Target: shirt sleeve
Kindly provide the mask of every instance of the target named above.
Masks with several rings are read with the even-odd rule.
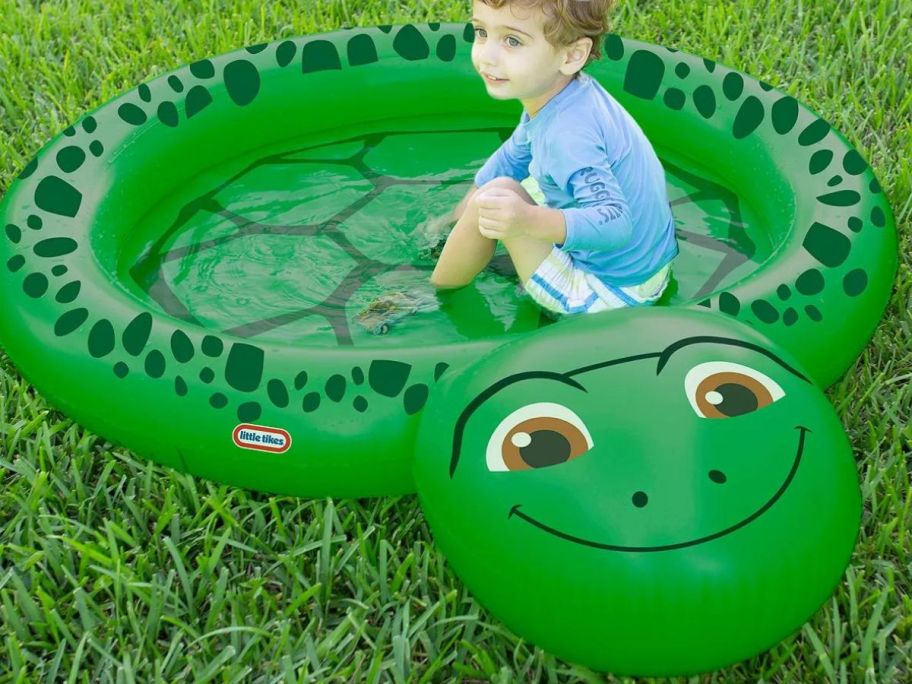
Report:
[[[477,173],[475,177],[475,183],[478,188],[497,177],[508,176],[520,182],[529,176],[529,166],[532,158],[531,145],[527,140],[523,140],[519,133],[519,126],[513,132],[513,133],[487,161]]]
[[[628,202],[612,170],[612,159],[604,143],[595,131],[579,128],[575,130],[571,128],[561,144],[550,169],[553,181],[575,200],[577,207],[559,209],[565,214],[566,236],[563,244],[558,246],[562,251],[579,250],[617,250],[632,240],[633,228]]]

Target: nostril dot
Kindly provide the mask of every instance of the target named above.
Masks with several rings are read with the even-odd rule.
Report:
[[[709,472],[709,476],[712,481],[719,484],[723,484],[727,481],[727,477],[720,471],[716,470],[712,470]]]
[[[641,491],[637,491],[632,497],[632,501],[635,506],[639,508],[643,507],[647,504],[648,500],[646,493]]]

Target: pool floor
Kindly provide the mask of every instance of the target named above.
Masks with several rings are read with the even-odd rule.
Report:
[[[434,232],[447,229],[441,220],[471,188],[475,172],[513,130],[503,127],[410,131],[401,124],[387,131],[371,132],[317,145],[288,143],[284,150],[255,153],[206,170],[159,202],[131,232],[118,264],[119,275],[148,306],[204,327],[259,340],[315,346],[443,343],[531,330],[551,322],[521,289],[501,244],[491,264],[467,287],[438,293],[428,280],[436,259]],[[680,254],[673,264],[673,281],[662,302],[673,305],[698,300],[756,270],[772,249],[768,238],[736,195],[703,171],[658,150],[666,171],[668,193],[675,218]]]

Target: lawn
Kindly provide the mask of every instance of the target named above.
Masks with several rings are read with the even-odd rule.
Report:
[[[397,681],[618,681],[556,659],[512,634],[472,599],[434,544],[416,497],[306,500],[254,493],[205,481],[152,464],[80,427],[46,403],[0,351],[0,681]],[[912,272],[912,65],[907,57],[912,31],[912,0],[784,0],[773,7],[759,0],[668,0],[621,3],[614,26],[619,34],[705,56],[754,76],[800,99],[839,130],[869,160],[893,207],[900,236],[901,263],[892,298],[879,330],[852,369],[827,392],[853,444],[863,498],[862,528],[853,558],[834,596],[802,628],[766,653],[698,680],[717,682],[912,682],[912,427]],[[468,19],[469,3],[449,0],[339,0],[137,3],[120,0],[0,0],[0,194],[41,147],[79,117],[126,90],[185,63],[248,45],[343,27]]]

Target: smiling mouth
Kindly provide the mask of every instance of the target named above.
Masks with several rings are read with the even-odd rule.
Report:
[[[659,546],[645,547],[616,545],[597,542],[577,537],[555,529],[540,522],[520,511],[521,504],[517,504],[512,507],[508,515],[508,519],[515,516],[553,535],[578,544],[606,550],[630,552],[653,552],[680,549],[711,541],[731,533],[750,523],[761,515],[767,510],[780,498],[792,481],[800,463],[803,452],[806,433],[811,431],[807,428],[799,425],[795,428],[800,431],[799,440],[791,469],[783,483],[775,494],[762,506],[752,514],[743,520],[727,528],[715,533],[689,541]]]

